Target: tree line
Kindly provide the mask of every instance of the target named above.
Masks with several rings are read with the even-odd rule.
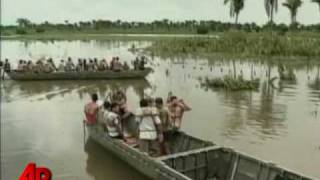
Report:
[[[171,33],[169,32],[191,33],[206,34],[210,32],[221,32],[235,28],[248,32],[257,32],[271,29],[277,31],[284,32],[284,33],[290,29],[313,31],[320,31],[320,24],[310,25],[302,25],[297,22],[297,16],[298,10],[303,4],[301,0],[286,0],[282,5],[290,10],[291,24],[288,26],[282,23],[278,24],[274,24],[274,17],[278,10],[279,3],[278,0],[264,0],[264,4],[267,16],[269,17],[265,25],[260,26],[255,23],[249,23],[239,24],[238,22],[240,13],[245,7],[245,0],[224,0],[224,4],[230,6],[230,16],[235,18],[235,23],[216,21],[211,20],[205,21],[188,20],[184,21],[170,21],[169,19],[157,20],[150,22],[130,22],[118,20],[114,21],[101,19],[89,21],[83,21],[72,23],[67,20],[63,23],[51,23],[47,21],[36,24],[25,18],[20,18],[16,21],[19,26],[2,26],[1,29],[5,32],[8,30],[15,30],[17,34],[25,34],[31,32],[41,33],[54,30],[59,31],[73,31],[96,32],[100,31],[113,32],[132,32],[153,33],[162,32]],[[320,0],[310,0],[313,2],[320,7]]]

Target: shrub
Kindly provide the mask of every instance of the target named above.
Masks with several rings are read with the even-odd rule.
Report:
[[[38,33],[42,33],[46,31],[45,30],[44,28],[36,28],[36,32]]]
[[[20,29],[16,29],[16,34],[21,34],[19,35],[27,34],[27,31],[24,29],[18,28]]]
[[[198,27],[197,32],[197,34],[208,34],[209,33],[209,29],[206,27]]]

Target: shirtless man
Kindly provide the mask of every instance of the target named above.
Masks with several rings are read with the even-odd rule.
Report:
[[[170,114],[173,124],[174,128],[178,130],[179,129],[180,129],[184,112],[192,110],[190,109],[192,108],[188,106],[182,99],[178,100],[179,99],[175,96],[171,96],[169,99],[168,108],[170,112]]]
[[[93,93],[91,97],[92,101],[86,104],[84,108],[85,117],[85,121],[87,125],[94,125],[97,121],[97,116],[99,108],[98,104],[97,103],[98,99],[98,95]]]

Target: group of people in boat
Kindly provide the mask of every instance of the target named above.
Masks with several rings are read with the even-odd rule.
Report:
[[[80,57],[75,64],[70,56],[65,62],[65,60],[61,60],[57,67],[52,58],[45,60],[38,60],[34,62],[30,60],[28,61],[21,59],[19,60],[16,72],[26,72],[41,73],[64,72],[84,72],[82,71],[94,72],[110,70],[118,72],[131,69],[127,62],[121,62],[119,57],[113,57],[111,61],[109,62],[105,59],[98,60],[97,58],[81,59]],[[145,55],[140,57],[136,57],[136,59],[132,62],[134,70],[145,70],[146,59]],[[8,59],[6,59],[4,63],[1,60],[0,63],[1,67],[4,66],[4,71],[9,73],[12,69]]]
[[[104,129],[106,133],[106,135],[112,138],[121,139],[126,142],[130,139],[137,139],[140,151],[147,153],[150,155],[159,155],[170,154],[170,139],[174,133],[180,129],[184,113],[184,112],[192,110],[182,99],[179,99],[171,94],[167,98],[166,102],[160,97],[154,98],[150,96],[146,96],[140,100],[139,108],[134,111],[132,111],[128,108],[126,95],[122,91],[118,91],[109,97],[111,98],[103,102],[99,101],[97,94],[92,94],[92,101],[86,104],[84,110],[85,118],[84,122],[89,126],[96,124]],[[130,120],[136,124],[136,132],[134,135],[129,133],[126,130]]]

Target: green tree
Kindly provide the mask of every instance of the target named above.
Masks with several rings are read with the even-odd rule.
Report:
[[[267,15],[268,16],[271,23],[273,23],[274,13],[277,13],[278,9],[278,0],[265,0],[264,3]]]
[[[298,9],[302,4],[302,1],[300,0],[285,0],[287,1],[283,3],[283,6],[287,7],[290,12],[291,16],[291,24],[296,24],[297,22],[297,18],[296,20]]]
[[[320,9],[320,0],[310,0],[313,2],[318,4],[319,6],[319,11]]]
[[[19,18],[15,21],[17,22],[19,27],[22,28],[23,28],[27,27],[31,25],[31,21],[25,18]]]
[[[230,5],[230,15],[231,17],[235,17],[235,23],[238,24],[238,19],[240,12],[244,7],[244,0],[224,0],[224,3],[225,5],[229,3]]]

